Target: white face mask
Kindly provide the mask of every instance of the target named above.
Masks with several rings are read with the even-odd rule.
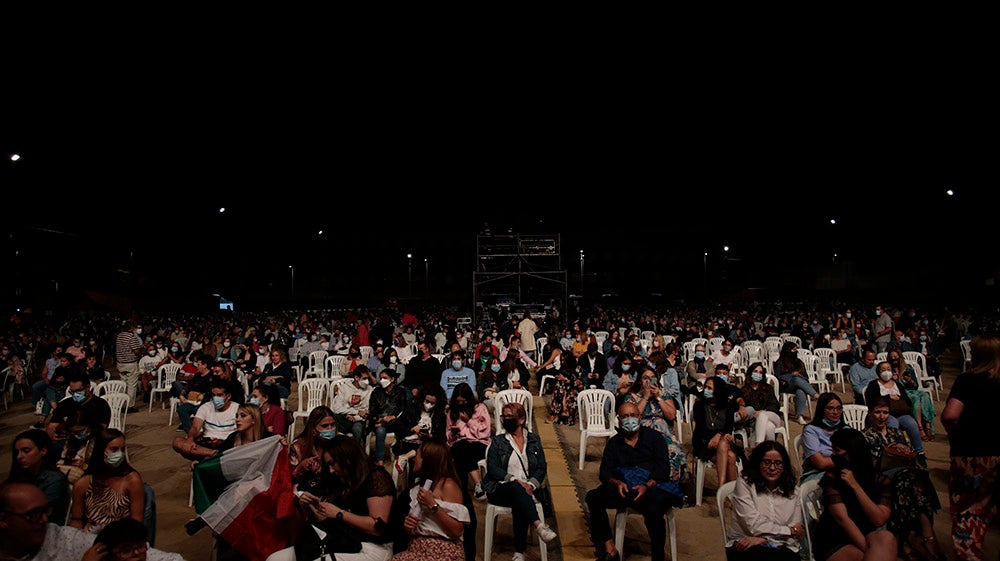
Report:
[[[391,379],[387,378],[381,378],[379,382],[379,383],[383,388],[387,388],[391,385],[392,381]]]
[[[360,388],[360,389],[364,390],[368,388],[369,386],[369,380],[367,379],[360,379],[358,383]]]
[[[888,381],[892,379],[893,373],[890,371],[883,371],[878,373],[879,377],[882,381]]]
[[[396,364],[398,361],[398,357],[394,355],[395,356],[391,356],[389,360],[391,364]]]

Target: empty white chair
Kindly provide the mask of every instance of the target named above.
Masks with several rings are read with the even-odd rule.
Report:
[[[100,382],[94,386],[93,391],[94,395],[99,397],[111,393],[127,393],[127,382],[124,380],[107,380],[109,381]]]
[[[160,367],[156,372],[156,377],[153,386],[150,391],[149,408],[149,412],[151,412],[153,403],[157,395],[168,394],[172,385],[176,380],[179,371],[182,366],[178,363],[167,363]],[[166,403],[161,396],[161,408],[165,407]]]
[[[588,438],[597,437],[610,437],[616,434],[616,429],[615,395],[610,391],[603,389],[586,389],[578,393],[576,401],[580,432],[579,469],[583,469],[586,456]]]
[[[310,351],[308,358],[308,366],[303,376],[304,378],[315,377],[323,377],[325,374],[325,361],[329,354],[327,350]]]
[[[328,355],[325,360],[324,365],[324,373],[325,377],[331,380],[342,376],[341,370],[343,362],[345,362],[347,357],[343,355]]]
[[[327,395],[330,388],[328,380],[322,377],[317,378],[307,378],[298,384],[298,399],[297,408],[293,413],[292,425],[289,428],[289,434],[294,434],[296,423],[298,418],[307,418],[312,410],[316,407],[322,405],[328,405],[328,400]]]
[[[843,408],[842,419],[851,427],[863,431],[865,428],[865,420],[868,413],[868,409],[866,406],[858,404],[843,404]]]

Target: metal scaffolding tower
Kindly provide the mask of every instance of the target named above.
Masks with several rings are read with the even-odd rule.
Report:
[[[477,326],[485,310],[513,305],[557,306],[562,314],[567,312],[568,292],[567,272],[561,265],[560,235],[514,235],[477,235],[476,269],[473,275],[473,323]]]

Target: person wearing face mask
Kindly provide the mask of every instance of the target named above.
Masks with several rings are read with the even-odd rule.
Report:
[[[289,445],[289,461],[292,468],[292,479],[295,484],[310,479],[319,474],[322,466],[322,453],[323,445],[334,439],[337,434],[335,415],[329,407],[321,405],[314,408],[309,414],[302,430]]]
[[[372,391],[369,397],[368,431],[375,433],[375,446],[374,459],[376,464],[382,466],[386,458],[386,437],[389,432],[399,436],[409,430],[403,415],[408,403],[408,392],[405,387],[398,384],[398,373],[390,368],[385,368],[378,374],[378,383]]]
[[[475,487],[475,497],[480,500],[486,496],[481,486],[481,479],[478,463],[485,455],[491,436],[493,424],[486,404],[478,400],[475,393],[468,384],[463,383],[456,386],[449,404],[446,418],[448,423],[447,431],[448,443],[452,449],[459,476],[471,479]]]
[[[440,382],[440,386],[444,389],[447,399],[451,398],[454,387],[463,382],[469,384],[472,388],[476,387],[476,374],[474,370],[464,365],[464,354],[459,351],[451,353],[448,367],[441,373]]]
[[[546,543],[551,543],[558,535],[539,517],[535,504],[535,496],[547,476],[547,464],[543,447],[537,434],[529,432],[525,429],[526,412],[522,403],[506,403],[501,410],[501,420],[503,431],[491,437],[489,447],[483,446],[486,453],[486,471],[481,487],[477,486],[477,499],[483,493],[490,504],[510,507],[514,513],[513,524],[515,559],[523,559],[527,544],[527,531],[532,525],[539,538]]]
[[[108,523],[128,517],[140,522],[144,522],[145,492],[143,480],[139,472],[126,460],[126,442],[124,434],[116,429],[104,429],[96,435],[92,459],[85,473],[73,486],[73,498],[69,525],[96,534]]]
[[[285,435],[287,429],[286,418],[286,411],[281,408],[280,396],[277,389],[274,385],[260,384],[252,390],[248,403],[259,407],[261,411],[263,426],[269,433],[279,435]]]
[[[831,438],[833,465],[823,476],[819,483],[823,491],[823,510],[810,534],[813,556],[817,561],[856,559],[895,561],[897,557],[897,538],[884,526],[889,522],[892,512],[891,484],[888,478],[876,470],[872,462],[868,441],[860,431],[849,427],[835,432]]]
[[[736,478],[737,472],[736,460],[745,460],[744,447],[735,440],[734,435],[735,402],[729,400],[729,385],[718,376],[712,376],[705,380],[702,398],[695,402],[691,415],[693,452],[699,459],[714,462],[717,472],[719,486]]]
[[[429,384],[421,387],[412,401],[407,406],[402,417],[402,428],[396,431],[396,441],[391,449],[396,457],[397,469],[406,463],[412,461],[420,444],[429,440],[439,440],[447,443],[447,410],[448,400],[442,387],[436,384]]]
[[[580,368],[580,373],[585,387],[599,387],[603,384],[603,380],[608,372],[608,367],[606,358],[603,354],[599,352],[599,347],[596,342],[591,342],[587,348],[587,352],[580,357],[578,361]]]
[[[129,321],[124,324],[122,330],[116,335],[114,347],[115,349],[116,367],[120,378],[127,382],[127,391],[131,403],[135,403],[140,377],[138,369],[138,362],[145,349],[141,336],[142,328],[136,323]]]
[[[737,358],[737,355],[731,351],[733,351],[733,343],[729,340],[725,340],[719,349],[712,353],[711,358],[713,364],[721,364],[732,365]]]
[[[379,367],[377,371],[387,368],[391,369],[397,372],[397,379],[401,384],[405,379],[407,366],[402,363],[395,348],[390,347],[390,348],[384,350],[381,359]]]
[[[173,440],[173,448],[185,458],[197,461],[215,455],[223,446],[232,432],[236,430],[236,420],[239,404],[232,402],[233,382],[224,379],[213,377],[210,392],[198,408],[192,420],[191,428],[185,437],[178,437]]]
[[[144,355],[139,359],[138,366],[138,371],[140,379],[141,391],[141,395],[144,400],[148,400],[152,383],[156,376],[155,372],[158,366],[162,361],[163,357],[159,356],[158,349],[154,343],[150,343],[144,346]]]
[[[705,380],[710,376],[714,375],[714,361],[706,353],[706,349],[705,344],[695,344],[693,357],[684,365],[684,379],[682,385],[682,393],[687,394],[699,394]]]
[[[598,559],[602,561],[620,561],[621,557],[615,546],[607,510],[630,508],[642,514],[649,537],[651,561],[664,561],[667,534],[664,513],[684,499],[665,490],[662,485],[670,481],[667,443],[659,432],[640,424],[640,410],[635,403],[625,402],[618,408],[619,432],[608,439],[603,452],[599,470],[600,485],[586,493],[585,499],[590,515],[590,538],[598,552]]]
[[[820,395],[816,405],[817,413],[809,424],[804,427],[801,435],[802,457],[802,473],[800,481],[804,481],[821,477],[826,471],[834,467],[831,437],[837,431],[848,426],[843,419],[843,404],[840,397],[835,392],[827,392]]]
[[[605,377],[603,384],[603,388],[615,394],[616,398],[615,409],[619,407],[629,393],[633,383],[636,380],[638,369],[634,368],[632,356],[622,351],[619,358]]]
[[[758,446],[766,441],[775,441],[775,430],[783,425],[779,414],[780,405],[772,387],[766,380],[763,364],[759,362],[753,362],[747,368],[747,376],[741,389],[746,417],[740,419],[737,423],[752,428]]]
[[[339,384],[331,404],[331,408],[334,412],[338,431],[343,434],[350,435],[362,446],[366,445],[369,408],[369,401],[372,390],[372,380],[371,373],[367,366],[362,364],[356,367],[353,372],[353,382]]]
[[[45,430],[53,441],[56,453],[61,455],[67,436],[68,421],[80,410],[83,414],[83,422],[89,426],[105,428],[109,425],[111,417],[111,410],[108,402],[93,395],[90,379],[81,372],[74,372],[67,377],[67,388],[70,394],[70,398],[61,400],[53,412]]]
[[[880,396],[887,396],[890,401],[890,417],[887,424],[892,428],[898,428],[905,431],[917,455],[917,465],[926,469],[927,463],[921,429],[913,415],[913,404],[904,386],[900,383],[891,363],[886,360],[875,365],[879,378],[870,382],[865,392],[865,403],[874,403],[876,398]],[[890,354],[899,352],[892,350]]]

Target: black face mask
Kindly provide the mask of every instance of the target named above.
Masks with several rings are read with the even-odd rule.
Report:
[[[840,470],[845,468],[849,468],[849,463],[846,454],[834,454],[831,458],[835,469]]]
[[[516,419],[502,419],[501,424],[504,430],[508,433],[512,433],[516,431],[519,425],[519,420],[515,418]]]

